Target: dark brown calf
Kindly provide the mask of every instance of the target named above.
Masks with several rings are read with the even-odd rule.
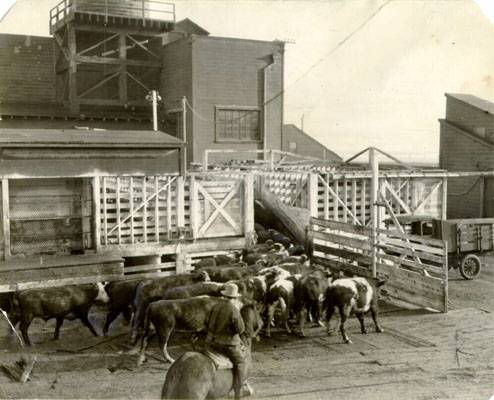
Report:
[[[20,317],[20,329],[24,340],[27,345],[31,344],[28,334],[28,329],[33,319],[37,317],[46,320],[53,318],[57,319],[54,338],[58,340],[61,327],[64,319],[72,319],[79,318],[88,328],[94,336],[98,336],[88,318],[88,313],[89,309],[96,301],[107,302],[109,299],[102,284],[97,284],[91,284],[41,289],[31,289],[22,291],[17,294],[17,298],[19,303]]]
[[[139,283],[136,289],[134,300],[134,316],[132,324],[131,341],[135,344],[136,342],[144,321],[144,315],[149,304],[154,301],[162,299],[166,291],[174,287],[183,286],[199,282],[202,282],[210,280],[208,273],[204,271],[197,272],[181,274],[165,277],[150,281],[149,280]]]

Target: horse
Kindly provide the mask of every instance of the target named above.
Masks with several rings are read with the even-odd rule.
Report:
[[[162,390],[161,399],[212,399],[223,398],[227,396],[233,388],[233,369],[218,369],[211,358],[202,353],[194,351],[189,351],[180,356],[170,367],[166,375],[165,381]],[[245,326],[245,331],[241,336],[242,342],[246,350],[245,362],[246,372],[245,376],[248,376],[251,365],[251,351],[252,339],[256,338],[262,327],[262,321],[259,313],[253,304],[242,306],[241,313]]]

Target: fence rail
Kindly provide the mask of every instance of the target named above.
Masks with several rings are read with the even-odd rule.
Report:
[[[63,0],[50,10],[50,28],[53,30],[58,24],[63,22],[75,13],[83,13],[102,16],[107,19],[111,17],[131,18],[143,20],[155,20],[167,22],[175,22],[175,4],[161,0]]]

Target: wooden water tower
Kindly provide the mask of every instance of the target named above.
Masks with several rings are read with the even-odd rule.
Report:
[[[161,35],[172,30],[175,24],[175,5],[159,0],[63,0],[50,11],[50,33],[54,36],[56,44],[56,84],[57,98],[69,108],[72,113],[83,113],[90,109],[134,110],[149,106],[144,97],[151,89],[159,89],[160,75],[162,63],[161,48]]]

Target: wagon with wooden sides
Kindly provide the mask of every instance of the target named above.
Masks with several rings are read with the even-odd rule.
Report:
[[[463,278],[468,279],[473,279],[480,274],[482,263],[479,255],[494,251],[494,218],[456,219],[440,220],[424,215],[397,215],[396,219],[404,229],[408,233],[421,236],[426,236],[446,241],[448,246],[448,262],[449,268],[458,268]],[[390,219],[383,222],[389,225],[393,222]]]

